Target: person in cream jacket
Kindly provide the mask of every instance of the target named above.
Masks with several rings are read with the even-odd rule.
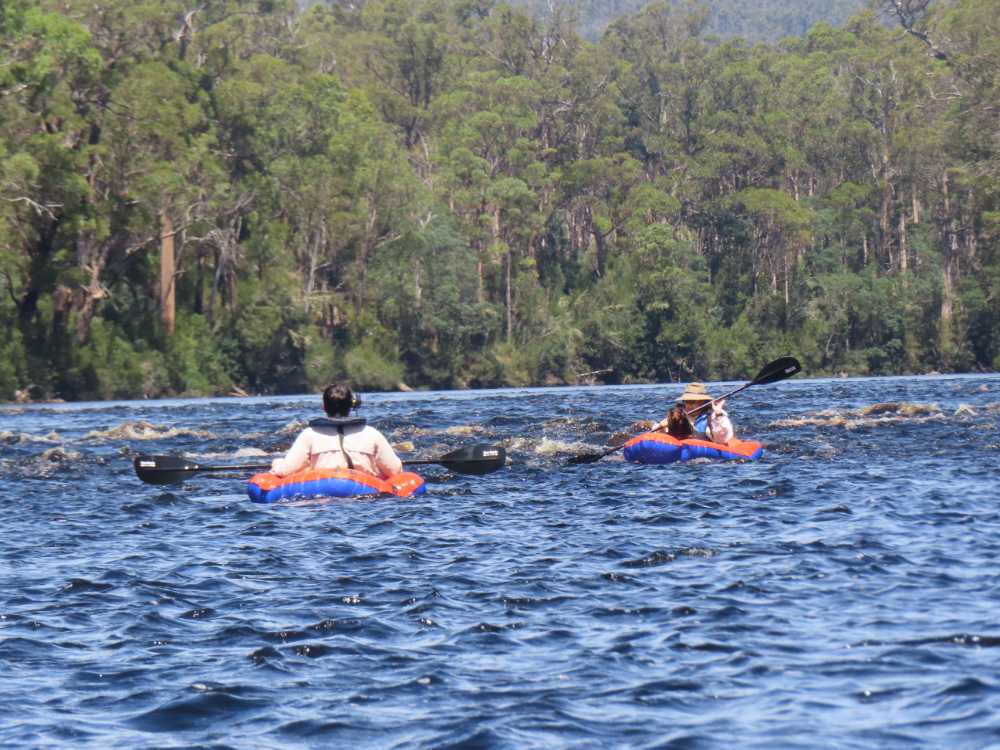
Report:
[[[286,454],[272,462],[271,472],[279,476],[285,476],[307,468],[325,469],[350,468],[384,479],[402,471],[403,465],[390,444],[381,432],[367,424],[364,418],[349,416],[351,410],[361,405],[346,382],[329,385],[323,392],[323,403],[327,417],[312,420],[307,428],[300,433]]]

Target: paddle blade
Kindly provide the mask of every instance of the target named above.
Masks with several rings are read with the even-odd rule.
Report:
[[[408,465],[431,464],[440,464],[458,473],[474,475],[482,475],[490,473],[506,465],[506,451],[502,446],[473,445],[453,451],[438,459],[421,459],[409,460],[402,462]]]
[[[135,457],[133,464],[136,474],[141,481],[152,484],[170,484],[179,483],[202,469],[199,465],[195,463],[176,456],[162,456],[140,455]]]
[[[802,370],[800,364],[794,357],[782,357],[770,363],[763,368],[752,381],[751,385],[769,384],[783,380],[796,374]]]
[[[448,453],[436,462],[458,473],[473,475],[484,475],[500,469],[506,464],[506,450],[500,446],[473,445]]]
[[[567,465],[577,465],[594,463],[598,461],[606,455],[606,453],[596,453],[592,454],[581,454],[574,456],[567,460]]]
[[[628,441],[623,441],[621,445],[616,446],[599,453],[585,454],[576,455],[567,460],[566,464],[571,465],[590,464],[598,461],[606,456],[619,450]]]
[[[229,466],[205,466],[182,457],[166,455],[137,455],[133,462],[135,472],[140,480],[147,483],[160,485],[180,483],[200,472],[242,472],[270,468],[270,464],[244,464]]]

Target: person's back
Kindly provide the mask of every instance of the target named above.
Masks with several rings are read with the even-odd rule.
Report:
[[[312,420],[307,428],[298,436],[286,455],[273,461],[271,471],[278,476],[285,476],[306,468],[325,469],[348,468],[359,470],[381,478],[386,478],[402,471],[402,463],[383,434],[367,424],[364,418],[350,417],[349,412],[359,404],[347,384],[336,384],[326,388],[323,395],[326,418]]]

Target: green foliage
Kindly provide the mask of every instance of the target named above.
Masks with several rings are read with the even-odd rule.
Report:
[[[446,220],[434,220],[420,229],[387,246],[373,265],[371,277],[380,301],[380,318],[387,329],[394,331],[399,344],[399,358],[406,365],[405,382],[424,383],[437,387],[452,387],[468,385],[468,365],[483,356],[490,340],[498,334],[499,311],[477,301],[478,285],[476,261],[465,249],[453,223]]]
[[[701,4],[705,9],[705,33],[725,37],[741,37],[756,41],[774,41],[783,37],[803,35],[813,24],[823,20],[839,23],[845,21],[850,14],[865,7],[866,3],[861,0],[801,0],[791,3],[774,0],[706,0]],[[578,15],[581,32],[588,38],[596,38],[618,17],[637,13],[648,3],[643,0],[576,0],[570,5]],[[523,5],[539,15],[547,15],[554,4],[538,0],[517,0],[517,4]]]
[[[506,4],[463,0],[368,0],[360,4],[320,3],[300,15],[289,1],[221,0],[192,9],[175,0],[11,0],[0,15],[0,321],[11,334],[0,341],[0,399],[24,389],[69,398],[314,390],[338,377],[364,388],[497,386],[573,382],[579,373],[611,368],[618,382],[749,377],[766,360],[793,352],[812,373],[888,373],[996,367],[1000,358],[1000,129],[995,114],[1000,76],[1000,18],[986,0],[961,0],[924,7],[901,33],[871,11],[843,18],[857,3],[692,2],[547,4],[536,16]],[[768,38],[802,33],[773,45],[711,38],[713,31],[759,38],[766,17]],[[591,31],[615,19],[600,42],[590,43],[574,29],[575,16]]]
[[[395,390],[403,381],[403,367],[401,362],[385,349],[388,348],[384,339],[379,340],[379,333],[384,337],[389,333],[375,329],[362,342],[348,349],[344,355],[343,378],[353,383],[356,387],[366,390]]]
[[[20,333],[8,317],[0,313],[0,326],[12,334],[0,340],[0,400],[13,400],[17,391],[28,384],[27,375],[27,352]]]
[[[232,385],[229,373],[232,367],[219,347],[204,316],[196,315],[185,315],[179,320],[176,334],[170,339],[164,355],[164,365],[170,390],[178,395],[203,396],[228,392]]]
[[[236,379],[258,392],[301,393],[306,391],[309,381],[306,371],[307,341],[299,332],[304,323],[301,310],[281,301],[280,295],[276,294],[274,299],[259,296],[242,308],[220,335],[227,341],[223,356],[233,363]]]
[[[90,340],[78,350],[75,365],[68,374],[65,388],[83,398],[95,400],[129,398],[158,391],[157,382],[162,366],[162,356],[155,352],[144,352],[138,349],[114,326],[98,318],[92,326]]]

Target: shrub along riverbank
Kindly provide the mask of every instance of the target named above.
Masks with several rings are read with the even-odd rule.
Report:
[[[1000,368],[1000,117],[1000,21],[986,0],[889,4],[891,15],[859,14],[840,27],[818,24],[806,36],[767,46],[707,38],[705,10],[660,2],[610,25],[599,42],[586,42],[560,13],[543,21],[489,0],[373,0],[346,8],[318,3],[303,13],[284,0],[229,0],[190,7],[180,0],[13,0],[4,5],[0,31],[0,396],[67,399],[310,391],[334,378],[349,378],[361,389],[477,387],[577,382],[580,373],[609,369],[608,382],[743,378],[777,355],[795,353],[809,374],[883,374]]]

